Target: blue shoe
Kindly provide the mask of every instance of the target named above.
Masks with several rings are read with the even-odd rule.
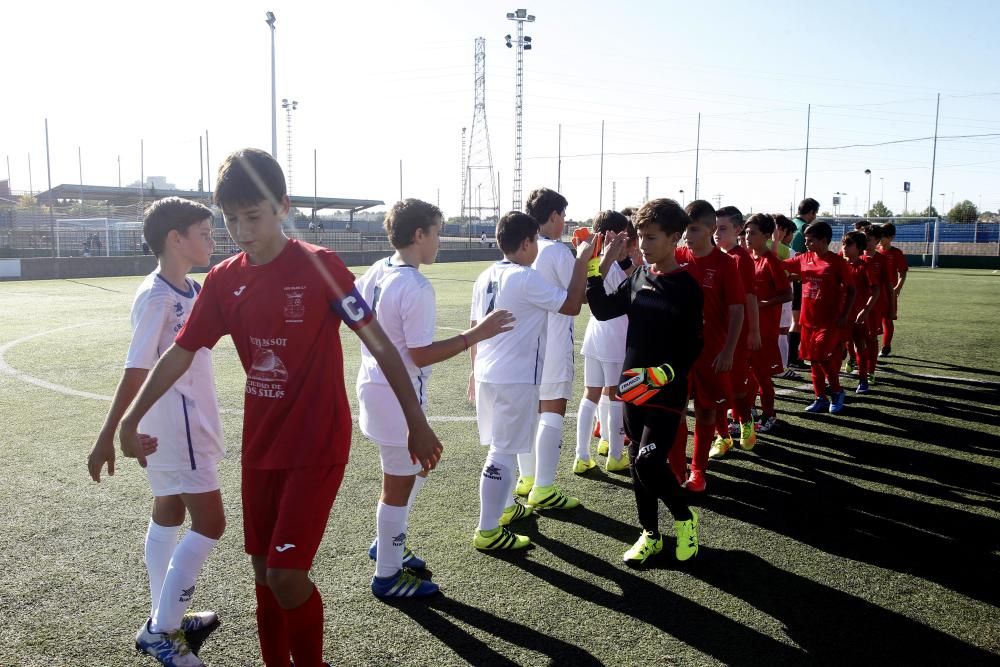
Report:
[[[810,405],[805,408],[805,411],[811,413],[820,413],[827,412],[830,408],[831,402],[825,398],[817,397]]]
[[[832,395],[832,401],[829,406],[829,414],[839,414],[844,408],[846,397],[846,391],[843,389]]]
[[[439,593],[439,586],[433,582],[421,579],[405,567],[391,577],[372,577],[371,587],[373,594],[380,599],[395,598],[416,598],[432,596]]]
[[[862,380],[864,381],[860,381],[858,386],[856,389],[856,394],[869,394],[869,382]]]
[[[417,556],[408,546],[404,546],[403,557],[402,564],[404,568],[408,568],[416,570],[421,570],[426,569],[426,562]],[[371,560],[377,560],[377,538],[371,545],[368,551],[369,556]]]

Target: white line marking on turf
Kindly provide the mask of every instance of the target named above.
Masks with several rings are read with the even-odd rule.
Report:
[[[23,382],[51,391],[65,395],[107,402],[111,401],[114,397],[95,393],[83,391],[36,377],[11,366],[6,362],[5,354],[19,344],[41,337],[83,327],[104,323],[106,321],[88,321],[33,334],[16,339],[0,346],[0,372]],[[472,422],[477,420],[475,416],[454,416],[442,415],[440,416],[428,416],[428,421],[435,422]],[[221,414],[243,414],[243,409],[220,409]],[[352,419],[357,420],[357,415],[352,415]]]

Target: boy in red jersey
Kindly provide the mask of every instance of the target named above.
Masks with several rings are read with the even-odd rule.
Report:
[[[200,347],[212,348],[223,335],[230,334],[246,373],[242,465],[242,490],[245,550],[251,557],[256,583],[258,633],[264,665],[288,667],[290,654],[297,667],[322,666],[323,603],[308,575],[344,472],[351,440],[351,417],[344,384],[343,356],[338,331],[342,320],[349,325],[377,359],[402,408],[408,426],[410,455],[426,469],[435,468],[442,447],[427,423],[403,362],[354,286],[354,277],[334,252],[287,238],[281,226],[290,206],[282,169],[270,155],[257,149],[243,149],[226,158],[219,171],[214,201],[222,208],[229,233],[243,251],[211,269],[191,315],[172,346],[162,355],[121,424],[120,435],[123,449],[137,451],[137,423],[144,413],[186,370]]]
[[[829,250],[832,233],[830,226],[824,222],[814,222],[805,229],[806,252],[784,261],[782,265],[788,272],[800,276],[802,285],[801,342],[802,357],[811,362],[811,375],[816,400],[805,409],[811,413],[828,412],[836,414],[844,410],[845,394],[839,381],[843,344],[848,332],[848,315],[853,305],[855,293],[849,268],[845,259]],[[832,402],[825,397],[827,381],[832,393]]]
[[[779,347],[780,323],[783,306],[791,301],[792,290],[788,277],[779,260],[768,247],[768,240],[774,232],[775,219],[765,214],[755,214],[747,222],[744,235],[755,264],[755,285],[761,333],[761,347],[750,354],[751,375],[758,385],[763,416],[758,431],[765,434],[773,429],[777,421],[775,406],[775,390],[772,377],[782,372],[783,366]]]
[[[761,349],[761,337],[757,299],[755,292],[755,270],[754,261],[747,249],[739,244],[743,226],[743,215],[735,206],[728,206],[717,210],[714,237],[717,246],[736,260],[741,281],[745,294],[745,313],[730,375],[732,391],[729,404],[735,419],[739,421],[740,447],[745,450],[751,450],[757,441],[751,411],[756,393],[756,384],[750,392],[750,357],[752,352]],[[723,457],[733,445],[725,410],[716,410],[717,434],[709,454],[710,458]]]
[[[850,268],[856,292],[855,299],[849,315],[851,334],[848,346],[849,354],[852,346],[859,376],[859,384],[855,393],[864,394],[869,392],[868,381],[873,360],[869,353],[871,345],[878,344],[873,340],[871,320],[879,302],[881,289],[879,283],[878,267],[862,258],[863,249],[867,247],[867,239],[864,232],[854,231],[845,235],[842,241],[842,252]]]
[[[695,407],[695,430],[691,471],[685,487],[691,492],[703,492],[706,487],[705,472],[716,424],[717,411],[725,411],[732,391],[730,374],[743,323],[746,295],[735,259],[711,244],[716,221],[715,209],[705,200],[694,200],[687,205],[686,212],[691,219],[685,231],[686,247],[678,246],[675,252],[678,263],[692,274],[702,288],[704,300],[704,346],[689,376]],[[686,421],[682,419],[671,453],[671,467],[679,477],[684,475],[684,451],[687,433]]]
[[[879,251],[885,255],[888,261],[888,271],[891,284],[891,291],[887,295],[887,311],[882,322],[883,334],[882,348],[880,353],[880,357],[888,357],[891,353],[891,348],[894,332],[894,322],[898,317],[898,300],[908,273],[908,264],[904,253],[898,248],[891,246],[897,231],[893,223],[888,223],[881,226],[882,234]]]
[[[879,353],[878,338],[883,332],[883,322],[888,311],[890,295],[893,285],[890,281],[889,268],[889,258],[878,250],[883,233],[880,225],[873,225],[865,230],[867,248],[864,254],[864,260],[873,266],[873,273],[879,286],[879,298],[868,318],[870,332],[872,340],[866,352],[869,357],[868,371],[869,370],[868,384],[873,385],[877,358]]]

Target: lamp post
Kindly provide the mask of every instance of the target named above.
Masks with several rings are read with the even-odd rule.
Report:
[[[868,198],[867,211],[871,211],[871,191],[872,177],[872,173],[870,169],[866,169],[864,172],[868,177]]]
[[[293,162],[292,139],[292,112],[297,109],[297,101],[284,98],[282,100],[282,108],[286,111],[287,121],[287,144],[286,148],[287,168],[286,178],[288,194],[292,195],[292,168]]]
[[[793,209],[795,205],[795,201],[797,197],[797,184],[799,179],[795,178],[793,185],[793,194],[792,203],[790,207],[790,217],[794,216],[793,215]]]
[[[515,112],[515,157],[514,164],[513,209],[520,211],[522,207],[522,154],[523,80],[523,51],[532,49],[532,37],[523,35],[523,27],[525,22],[535,22],[535,16],[528,14],[526,9],[518,9],[514,12],[507,12],[506,18],[517,23],[516,40],[509,34],[505,35],[506,47],[513,48],[516,44],[516,69]]]
[[[273,12],[267,10],[266,15],[266,23],[270,26],[271,40],[271,113],[272,118],[271,147],[271,156],[276,159],[277,155],[276,94],[275,50],[275,27],[276,19]]]
[[[685,192],[682,188],[681,190],[680,188],[679,193],[681,195],[682,203],[681,201],[682,208],[685,204],[685,201],[684,196],[685,198],[684,192]]]

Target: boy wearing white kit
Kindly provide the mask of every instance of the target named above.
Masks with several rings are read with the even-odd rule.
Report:
[[[628,469],[629,459],[624,442],[623,405],[616,393],[625,357],[628,319],[625,315],[602,322],[591,316],[585,332],[581,353],[584,357],[584,378],[585,392],[580,402],[577,419],[576,452],[573,469],[575,474],[583,474],[597,465],[590,456],[590,440],[595,413],[601,425],[602,438],[598,448],[598,454],[607,455],[606,470],[613,473]],[[634,233],[634,229],[623,214],[610,210],[599,213],[594,220],[594,233],[600,237],[609,231]],[[607,293],[612,294],[628,276],[626,270],[633,265],[624,246],[622,256],[610,265],[603,282]]]
[[[587,243],[577,249],[581,257],[575,260],[568,290],[550,284],[530,266],[538,254],[538,222],[526,214],[511,212],[502,217],[497,227],[497,241],[505,257],[478,276],[473,289],[471,320],[474,327],[496,309],[506,309],[515,319],[513,330],[472,346],[473,375],[470,379],[470,395],[474,394],[481,443],[489,447],[480,482],[481,507],[479,525],[473,539],[474,548],[485,550],[526,548],[530,542],[529,537],[513,533],[504,526],[532,512],[513,500],[518,455],[532,456],[534,441],[532,437],[539,403],[539,386],[543,378],[546,321],[549,313],[570,314],[579,308],[575,296],[585,284],[587,263],[593,248]],[[543,507],[561,508],[569,506],[567,497],[563,496],[559,505],[548,504]]]

